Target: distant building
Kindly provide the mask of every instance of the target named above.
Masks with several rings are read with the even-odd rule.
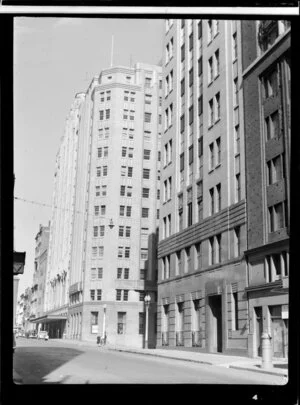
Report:
[[[211,352],[234,352],[247,353],[247,332],[248,324],[247,301],[245,294],[246,281],[246,265],[243,254],[247,246],[245,183],[245,166],[241,52],[242,47],[239,21],[213,20],[177,20],[166,20],[164,45],[165,57],[163,69],[164,78],[162,158],[161,201],[158,254],[159,262],[158,301],[158,346],[181,347],[192,347]]]
[[[86,93],[77,95],[69,116],[64,137],[58,154],[50,238],[45,304],[46,316],[55,320],[53,332],[55,336],[95,341],[97,336],[107,334],[109,343],[143,346],[145,337],[145,292],[151,296],[149,323],[149,344],[154,346],[156,339],[156,279],[157,275],[156,244],[159,210],[161,110],[161,67],[137,63],[134,68],[114,67],[102,70],[100,76],[93,79]]]
[[[273,352],[274,356],[287,357],[288,347],[288,317],[289,242],[290,185],[291,113],[291,85],[290,56],[291,36],[289,21],[265,20],[263,21],[242,21],[242,36],[245,40],[242,48],[244,100],[246,167],[248,234],[248,248],[245,253],[248,265],[248,285],[246,289],[249,305],[249,332],[248,351],[250,356],[262,355],[260,339],[262,332],[267,331],[272,336]]]
[[[32,315],[31,319],[35,324],[38,329],[45,326],[40,322],[39,323],[40,318],[43,314],[44,310],[45,284],[46,280],[47,262],[47,257],[49,241],[50,222],[48,226],[44,226],[40,225],[39,231],[35,238],[36,243],[35,252],[35,257],[33,279],[31,303],[31,311]]]

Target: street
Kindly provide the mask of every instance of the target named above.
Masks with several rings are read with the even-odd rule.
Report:
[[[14,368],[23,380],[23,384],[99,384],[103,383],[130,384],[150,383],[155,384],[178,384],[182,383],[205,384],[223,384],[280,385],[284,384],[283,377],[247,371],[194,363],[186,361],[161,358],[147,355],[120,352],[103,349],[98,347],[78,346],[71,344],[32,339],[18,338],[14,358]]]

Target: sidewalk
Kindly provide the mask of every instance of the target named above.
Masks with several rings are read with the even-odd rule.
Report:
[[[262,369],[261,366],[262,362],[261,358],[251,358],[239,356],[234,356],[212,353],[207,353],[192,351],[186,351],[167,349],[146,349],[108,344],[107,345],[99,348],[99,350],[106,350],[141,354],[172,359],[188,361],[221,367],[238,369],[281,376],[288,376],[288,361],[285,359],[273,358],[273,367],[269,369]],[[85,341],[77,341],[66,339],[51,339],[50,342],[53,341],[81,346],[97,347],[96,343]]]

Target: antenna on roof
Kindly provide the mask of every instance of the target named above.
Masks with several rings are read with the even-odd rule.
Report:
[[[114,37],[112,34],[112,38],[111,51],[111,68],[113,65],[113,53],[114,41]]]

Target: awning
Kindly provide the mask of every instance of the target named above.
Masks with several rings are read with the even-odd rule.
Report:
[[[37,318],[31,320],[31,322],[36,323],[48,323],[63,320],[67,320],[67,316],[65,315],[44,315],[44,316]]]

